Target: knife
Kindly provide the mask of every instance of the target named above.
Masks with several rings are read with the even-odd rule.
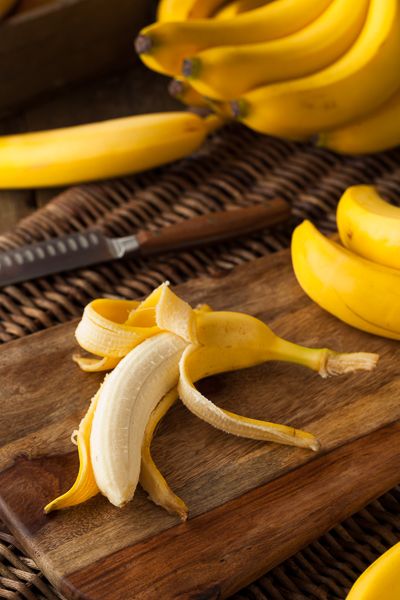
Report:
[[[148,231],[142,230],[133,235],[117,238],[109,238],[99,231],[94,229],[50,239],[45,241],[21,247],[0,253],[0,287],[48,275],[134,255],[149,256],[166,252],[201,246],[258,231],[286,220],[290,214],[290,205],[282,199],[275,199],[265,204],[211,213],[169,226],[156,231]]]

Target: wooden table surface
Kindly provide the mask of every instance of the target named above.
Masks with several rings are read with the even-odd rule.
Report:
[[[41,99],[14,114],[0,120],[0,135],[61,127],[141,113],[176,109],[182,107],[167,95],[168,80],[151,72],[138,64],[130,70],[68,89],[61,90]],[[0,190],[0,234],[11,229],[17,222],[45,204],[58,193],[60,189],[30,189],[26,190]]]

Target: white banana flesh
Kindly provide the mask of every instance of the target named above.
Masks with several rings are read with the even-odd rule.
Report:
[[[142,444],[146,426],[152,412],[165,394],[178,383],[179,371],[179,362],[187,343],[176,335],[169,333],[161,333],[143,342],[123,359],[106,379],[102,387],[93,421],[90,443],[94,475],[99,489],[114,506],[121,507],[132,499],[139,479]]]

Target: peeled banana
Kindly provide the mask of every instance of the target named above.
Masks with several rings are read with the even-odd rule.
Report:
[[[349,187],[339,201],[337,209],[337,224],[341,240],[344,246],[353,252],[376,263],[400,270],[400,207],[393,206],[381,198],[375,188],[371,186],[362,185]]]
[[[305,221],[293,232],[291,250],[294,272],[300,285],[308,296],[320,306],[346,323],[364,331],[392,339],[400,339],[400,313],[398,309],[400,293],[400,271],[379,265],[354,254],[345,248],[325,237],[308,221]]]
[[[361,118],[351,122],[337,129],[320,133],[317,140],[317,145],[345,154],[362,154],[379,152],[396,146],[400,144],[400,88],[391,98],[372,112]]]
[[[129,174],[144,170],[176,160],[190,154],[202,145],[207,135],[222,123],[215,115],[204,119],[190,112],[171,112],[136,116],[62,129],[0,137],[0,188],[29,188],[62,185]]]
[[[270,360],[282,360],[307,366],[324,376],[342,374],[360,369],[368,370],[376,366],[377,355],[365,353],[339,354],[327,349],[305,348],[279,338],[261,321],[248,315],[230,312],[214,312],[206,305],[194,309],[170,290],[167,284],[162,284],[140,304],[127,301],[97,300],[87,307],[76,337],[84,347],[101,357],[115,358],[118,362],[97,393],[76,434],[80,461],[78,478],[70,490],[47,505],[45,511],[68,507],[87,500],[100,491],[116,506],[121,507],[131,499],[139,481],[154,502],[184,519],[187,515],[187,506],[170,488],[151,457],[150,444],[158,423],[179,396],[190,411],[213,426],[236,435],[318,450],[320,444],[314,435],[291,427],[244,417],[217,407],[196,389],[195,382],[206,376],[234,369],[241,369]]]
[[[221,100],[231,100],[257,87],[271,83],[302,77],[315,72],[330,65],[347,51],[359,35],[365,22],[370,0],[359,0],[354,4],[344,0],[334,0],[320,16],[298,32],[280,39],[257,44],[219,46],[202,51],[191,58],[186,58],[183,63],[182,74],[189,79],[192,86],[201,94]]]
[[[282,83],[261,87],[244,95],[240,100],[232,102],[232,111],[234,115],[256,131],[298,140],[303,140],[316,133],[337,127],[368,114],[389,99],[400,87],[400,5],[398,0],[370,0],[368,15],[363,29],[357,40],[347,53],[335,63],[323,70],[307,77]]]
[[[234,18],[225,20],[201,19],[182,22],[172,22],[156,23],[145,28],[140,32],[135,44],[136,50],[145,64],[156,71],[175,76],[180,74],[183,59],[207,48],[224,45],[255,43],[284,37],[306,26],[315,19],[328,7],[332,0],[281,0],[264,5],[257,9],[243,13]]]
[[[133,496],[139,479],[142,444],[146,426],[152,412],[165,394],[175,386],[178,378],[179,360],[187,344],[179,337],[170,333],[161,333],[143,342],[129,353],[107,377],[100,391],[98,403],[94,416],[90,440],[92,463],[96,482],[100,490],[113,505],[121,507],[126,504]]]

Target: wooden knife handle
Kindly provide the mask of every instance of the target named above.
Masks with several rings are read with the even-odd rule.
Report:
[[[140,253],[145,256],[181,249],[205,245],[210,243],[229,239],[254,232],[287,220],[291,212],[290,205],[282,199],[275,199],[265,204],[211,213],[164,228],[154,232],[146,231],[141,231],[136,234],[139,245]]]

